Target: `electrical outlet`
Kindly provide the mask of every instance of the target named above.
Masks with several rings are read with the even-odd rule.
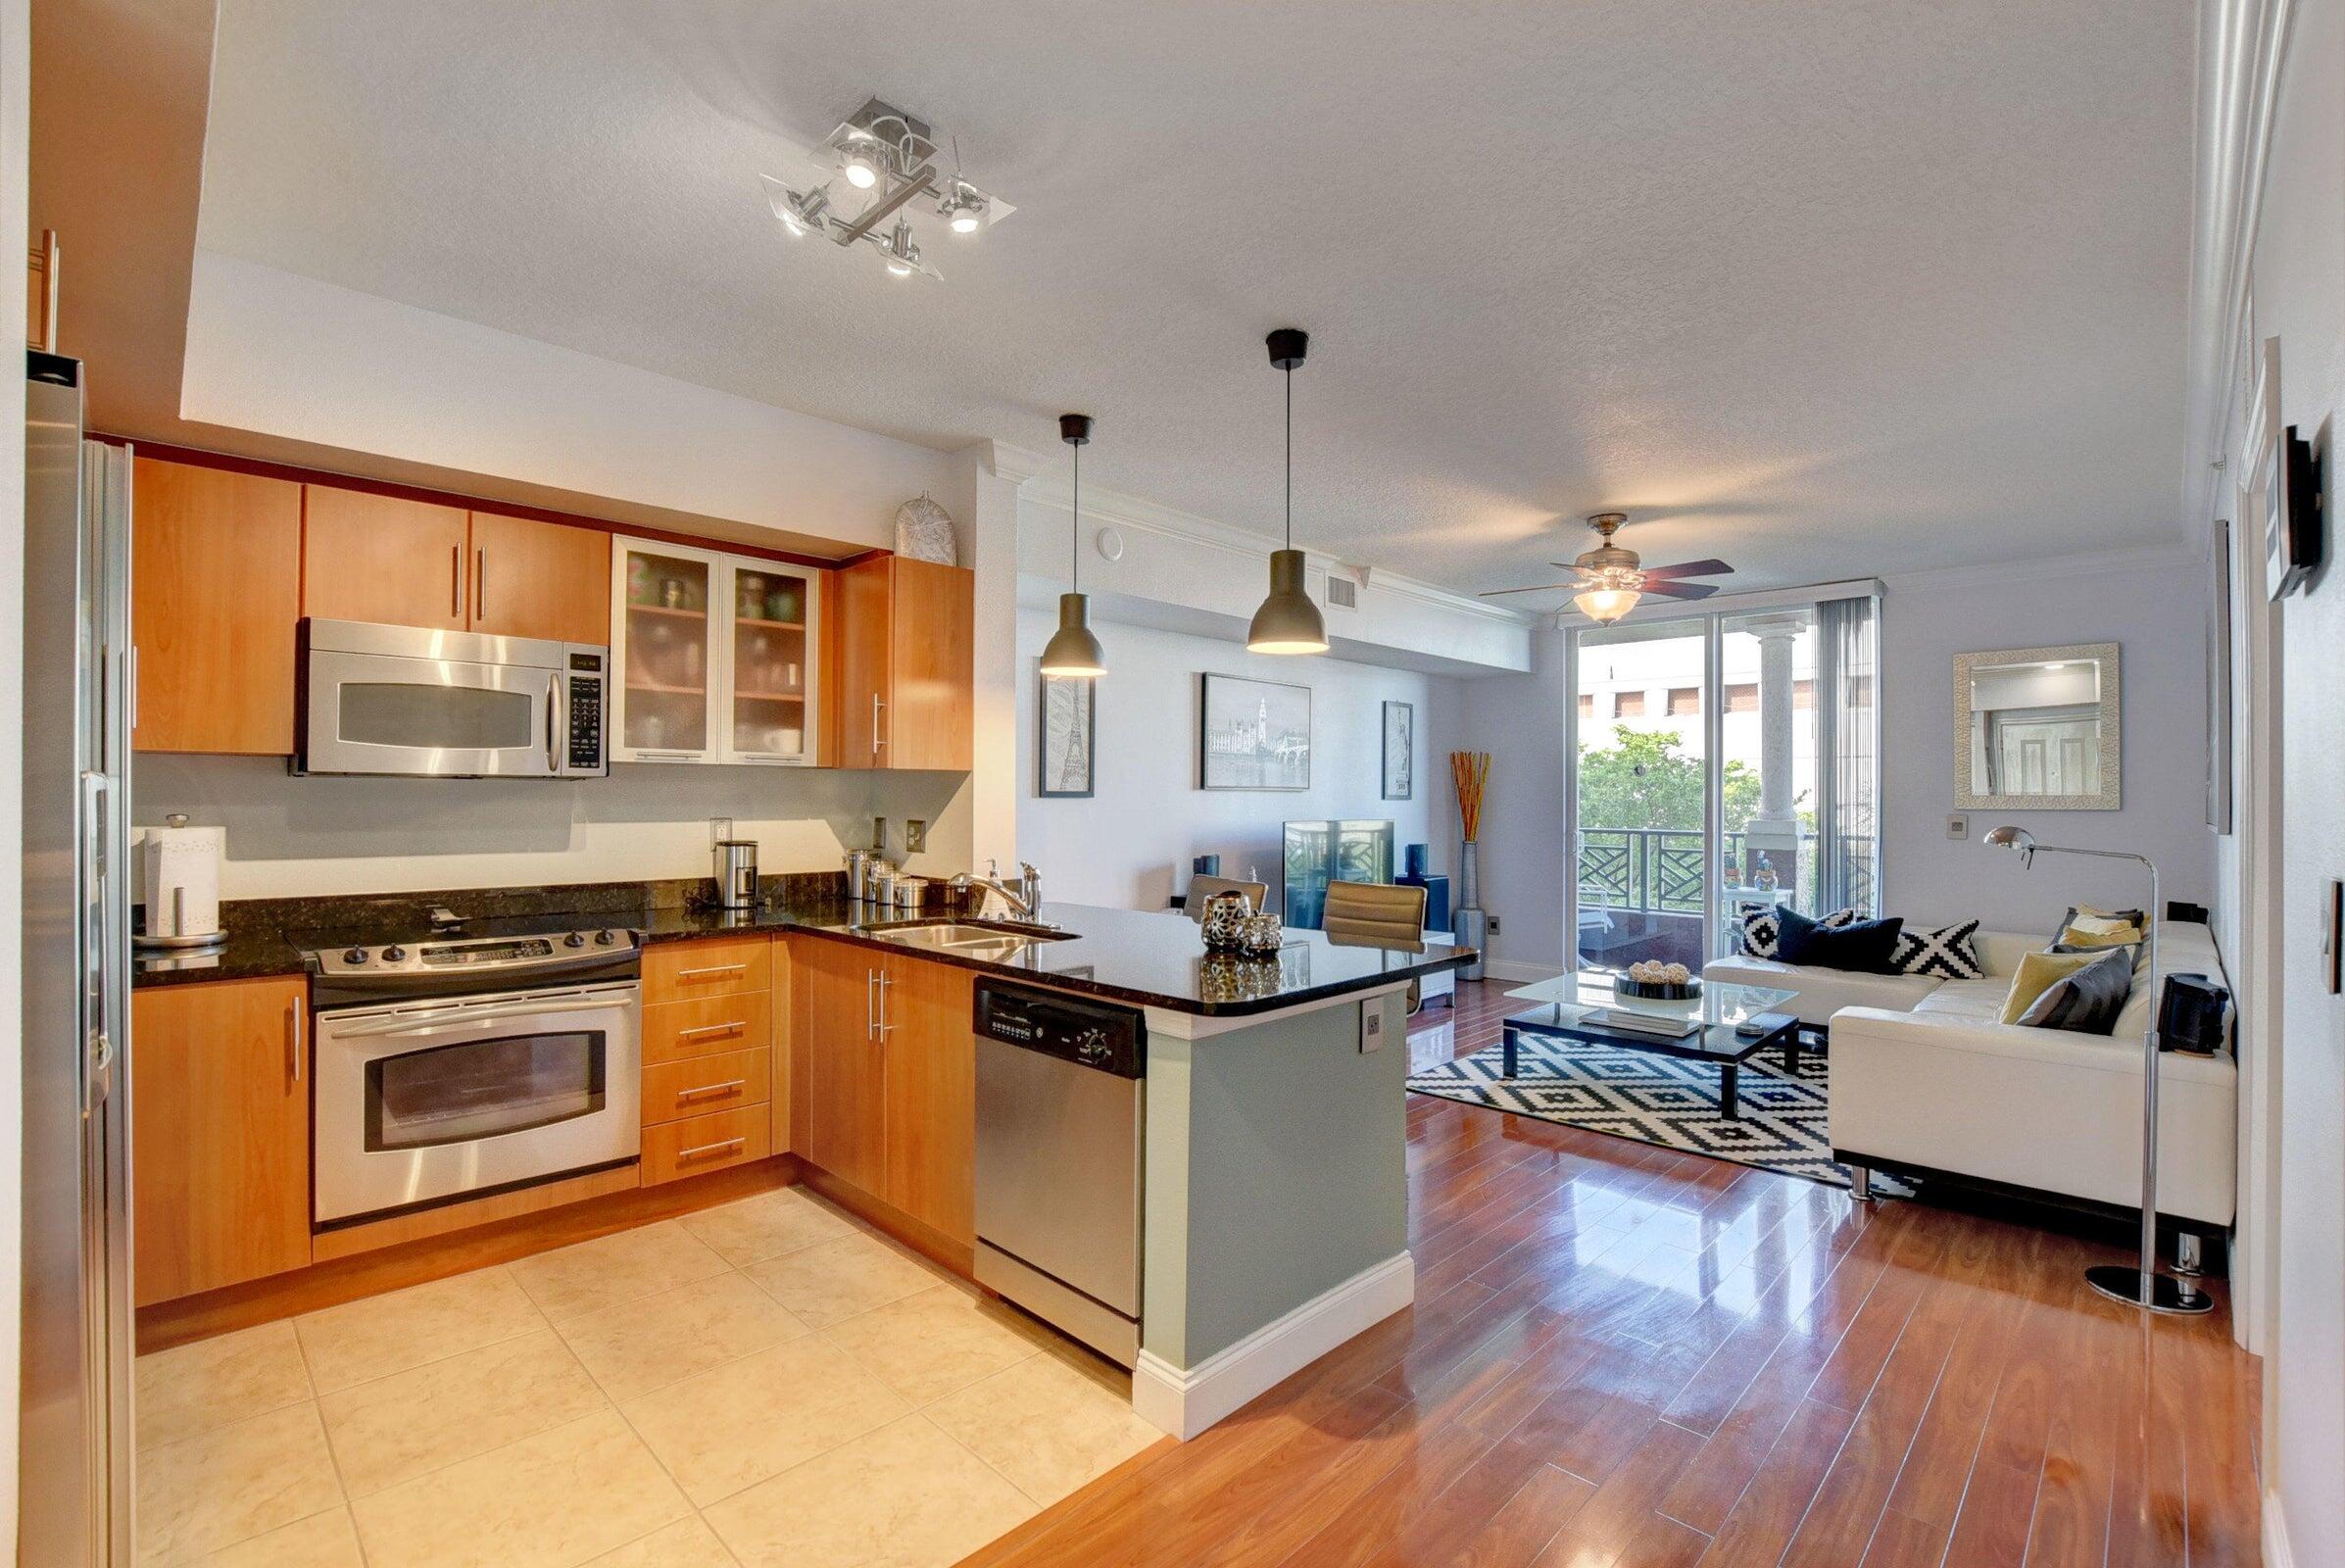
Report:
[[[906,819],[904,832],[906,852],[912,854],[924,853],[925,847],[926,822],[921,819]]]
[[[734,835],[734,819],[729,817],[710,817],[710,847],[712,851],[718,843],[732,839]]]
[[[1501,926],[1500,917],[1494,914],[1487,916],[1487,930],[1490,935],[1494,936],[1499,934]]]
[[[1380,997],[1364,1002],[1360,1008],[1360,1033],[1358,1047],[1360,1054],[1377,1052],[1385,1043],[1388,1021],[1388,1006],[1392,999]]]
[[[1969,835],[1968,816],[1958,813],[1949,815],[1946,820],[1947,824],[1946,836],[1949,840],[1958,841],[1968,840]]]

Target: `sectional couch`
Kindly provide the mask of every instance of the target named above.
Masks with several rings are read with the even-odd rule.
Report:
[[[2125,1010],[2109,1036],[2001,1024],[1996,1021],[2020,958],[2047,945],[2042,935],[1980,932],[1976,940],[1985,978],[1972,980],[1850,973],[1737,956],[1706,964],[1705,978],[1797,990],[1796,1015],[1829,1034],[1832,1064],[1829,1124],[1835,1158],[1853,1169],[1860,1197],[1875,1169],[1927,1178],[1949,1177],[1984,1188],[2139,1219],[2143,1034],[2156,987],[2139,972]],[[2228,1049],[2212,1057],[2168,1051],[2161,1067],[2159,1213],[2170,1229],[2187,1238],[2223,1238],[2235,1214],[2237,1072]],[[2208,926],[2169,919],[2159,931],[2162,972],[2196,972],[2224,983],[2221,956]]]

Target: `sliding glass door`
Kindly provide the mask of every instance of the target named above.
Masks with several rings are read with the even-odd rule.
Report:
[[[1692,968],[1734,948],[1745,907],[1779,904],[1815,916],[1842,907],[1873,908],[1877,877],[1877,601],[1856,595],[1582,628],[1572,633],[1573,707],[1567,801],[1574,867],[1567,892],[1567,921],[1580,966],[1614,970],[1642,959],[1682,962]]]

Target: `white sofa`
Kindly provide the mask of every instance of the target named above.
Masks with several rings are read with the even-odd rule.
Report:
[[[1977,940],[1986,979],[1957,980],[1854,974],[1745,957],[1720,958],[1705,967],[1705,977],[1798,990],[1801,1020],[1828,1027],[1832,1056],[1830,1132],[1835,1157],[1858,1171],[1860,1193],[1871,1168],[1954,1178],[2095,1209],[2139,1213],[2143,1031],[2157,988],[2137,973],[2131,997],[2111,1035],[2004,1025],[1996,1021],[2020,957],[2046,945],[2044,936],[1981,932]],[[2222,1235],[2235,1213],[2237,1066],[2228,1050],[2211,1057],[2168,1051],[2161,1062],[2159,1212],[2186,1235]],[[2197,972],[2223,982],[2222,958],[2206,925],[2168,920],[2159,931],[2161,972]]]

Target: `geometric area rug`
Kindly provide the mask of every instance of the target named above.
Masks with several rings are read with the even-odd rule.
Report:
[[[1496,1046],[1412,1073],[1406,1087],[1414,1092],[1845,1187],[1849,1173],[1831,1157],[1828,1125],[1830,1068],[1827,1056],[1801,1050],[1796,1076],[1785,1074],[1778,1051],[1741,1064],[1737,1120],[1718,1115],[1719,1066],[1713,1063],[1527,1034],[1519,1038],[1517,1078],[1501,1077],[1502,1050]],[[1874,1189],[1879,1196],[1907,1196],[1903,1186],[1876,1171]]]

